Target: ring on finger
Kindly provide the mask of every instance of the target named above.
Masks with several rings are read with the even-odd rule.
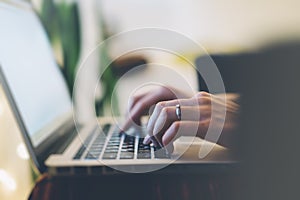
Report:
[[[177,104],[176,107],[175,112],[178,120],[180,121],[181,119],[181,109],[180,104]]]

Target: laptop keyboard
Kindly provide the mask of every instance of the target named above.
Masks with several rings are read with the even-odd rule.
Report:
[[[118,159],[122,160],[129,159],[166,159],[171,158],[165,149],[158,149],[152,145],[143,145],[143,138],[136,137],[124,134],[120,135],[118,129],[115,129],[112,134],[109,134],[110,130],[113,127],[109,124],[105,124],[102,130],[104,134],[95,134],[98,129],[95,129],[86,139],[73,158],[73,159],[78,160],[78,159],[95,160],[101,159],[106,160],[111,160]]]

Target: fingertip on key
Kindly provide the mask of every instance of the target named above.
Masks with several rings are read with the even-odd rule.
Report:
[[[151,137],[148,135],[144,138],[143,143],[143,144],[147,145],[150,144],[151,140]]]

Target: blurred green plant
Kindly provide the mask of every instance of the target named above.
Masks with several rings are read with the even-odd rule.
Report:
[[[58,62],[67,81],[70,93],[72,93],[73,86],[76,74],[76,68],[78,63],[80,52],[80,24],[78,8],[76,1],[63,1],[43,0],[40,15],[41,20],[51,41]],[[102,90],[103,90],[101,99],[95,102],[96,115],[108,115],[112,113],[106,112],[105,109],[109,108],[113,102],[112,108],[115,114],[119,114],[119,110],[117,98],[115,96],[111,100],[111,96],[115,87],[117,79],[112,70],[110,64],[111,64],[111,60],[108,54],[108,47],[104,46],[100,51],[100,63],[99,69],[104,71],[101,77]],[[100,25],[104,40],[110,36],[106,31],[105,24],[100,17]]]
[[[63,1],[59,1],[59,3],[55,3],[55,1],[49,0],[44,0],[42,3],[42,9],[41,7],[40,17],[56,53],[59,52],[62,54],[55,56],[58,58],[58,62],[61,66],[64,75],[68,84],[70,92],[72,92],[73,85],[75,77],[77,63],[79,58],[80,50],[80,29],[79,16],[77,4],[71,1],[67,2]]]
[[[106,116],[112,115],[111,111],[113,111],[113,114],[117,115],[119,115],[118,98],[114,95],[112,95],[114,91],[117,81],[117,77],[114,73],[112,69],[112,60],[109,55],[108,52],[109,48],[107,43],[103,43],[103,45],[101,45],[100,54],[100,73],[102,74],[101,79],[102,88],[103,92],[102,98],[100,101],[96,101],[96,114],[99,116],[107,115]],[[100,19],[100,23],[99,26],[101,26],[101,30],[103,31],[103,38],[104,40],[110,37],[110,33],[106,32],[107,29],[104,22]]]

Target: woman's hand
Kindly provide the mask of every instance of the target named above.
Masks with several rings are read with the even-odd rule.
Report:
[[[145,138],[144,143],[148,144],[152,142],[156,145],[152,138],[154,137],[161,144],[167,147],[169,151],[173,151],[173,146],[172,144],[174,140],[183,135],[188,136],[197,136],[201,138],[205,138],[208,128],[211,123],[212,130],[222,130],[222,134],[219,138],[218,143],[225,146],[230,146],[232,143],[232,132],[236,125],[236,119],[239,109],[238,100],[240,95],[234,94],[222,94],[214,95],[204,92],[200,92],[193,97],[188,99],[179,99],[167,101],[161,101],[157,103],[147,125],[147,130],[149,135]],[[179,120],[176,114],[176,105],[179,104],[181,108],[181,119]]]
[[[212,130],[222,130],[222,134],[219,138],[218,143],[225,146],[231,146],[233,142],[232,133],[236,126],[239,107],[238,102],[239,98],[239,94],[220,94],[214,95],[204,92],[200,92],[190,98],[186,94],[175,89],[161,86],[156,89],[144,94],[133,97],[129,105],[128,117],[121,129],[125,131],[131,126],[135,124],[139,125],[141,116],[146,114],[155,104],[155,107],[150,117],[147,127],[148,134],[144,140],[145,145],[152,142],[157,146],[157,142],[161,145],[167,147],[170,152],[173,147],[172,142],[182,135],[189,136],[195,136],[205,138],[208,129],[211,124]],[[179,104],[181,108],[181,119],[179,120],[176,114],[176,105]],[[205,139],[210,139],[209,137]]]

